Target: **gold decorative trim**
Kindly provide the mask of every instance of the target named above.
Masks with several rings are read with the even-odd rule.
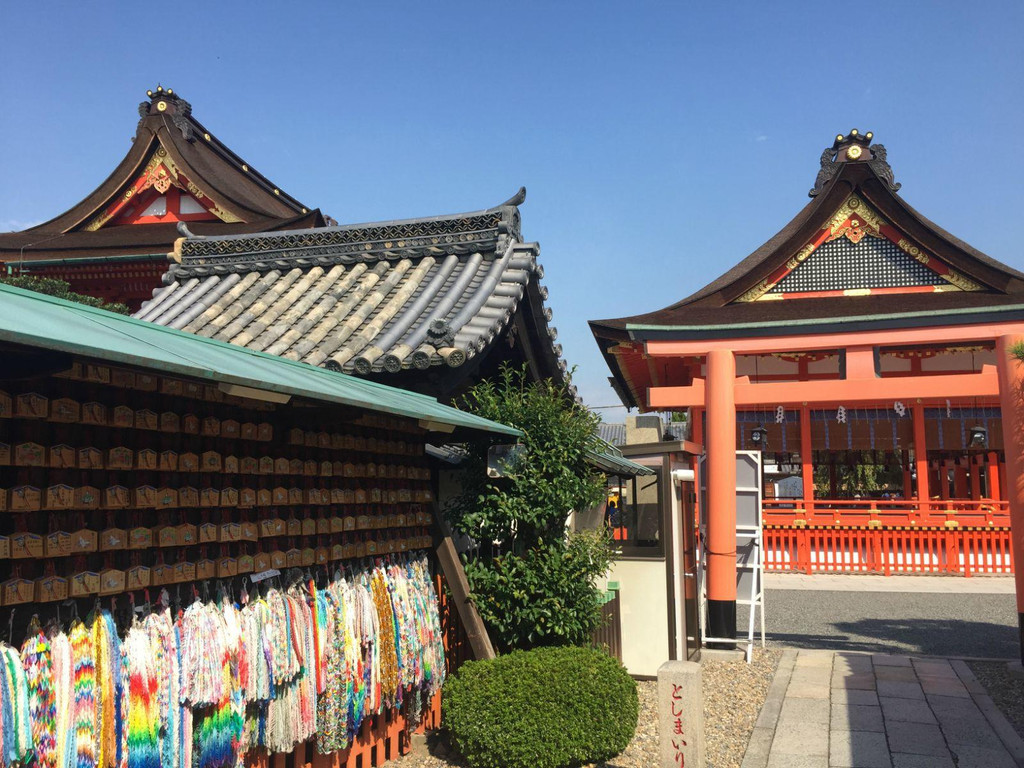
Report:
[[[967,292],[983,291],[984,287],[952,269],[947,267],[946,273],[936,271],[941,277],[957,289]],[[902,236],[897,243],[898,247],[920,263],[927,265],[931,262],[931,256]]]

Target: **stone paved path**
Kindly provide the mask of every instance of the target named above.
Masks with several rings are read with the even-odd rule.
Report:
[[[784,654],[746,752],[742,768],[1019,768],[1024,765],[1024,743],[992,702],[964,662],[936,658],[848,653],[816,650],[787,650]]]

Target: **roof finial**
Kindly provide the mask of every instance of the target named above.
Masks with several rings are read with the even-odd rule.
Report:
[[[884,146],[879,144],[871,146],[873,135],[871,131],[861,134],[857,129],[853,129],[846,135],[838,133],[831,147],[824,150],[820,159],[821,166],[813,187],[808,193],[810,197],[815,197],[838,173],[843,164],[854,162],[865,162],[882,181],[886,183],[891,191],[897,191],[902,186],[894,181],[892,170],[886,161],[886,151]]]

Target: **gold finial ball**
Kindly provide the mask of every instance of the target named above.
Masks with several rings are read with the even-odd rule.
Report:
[[[249,170],[248,166],[245,164],[242,165],[242,169],[244,172],[248,172]]]
[[[275,195],[280,195],[280,190],[276,188],[273,190]]]
[[[152,97],[153,95],[153,91],[151,90],[147,90],[147,96]]]
[[[168,89],[167,92],[168,95],[172,95],[173,94],[173,90],[172,89]]]
[[[210,141],[211,139],[211,135],[208,133],[204,133],[204,137],[206,141]]]
[[[871,132],[867,132],[865,135],[867,139],[871,139],[873,137],[873,133]]]
[[[842,134],[838,134],[836,138],[837,141],[843,141],[844,137]]]
[[[306,208],[303,207],[302,209],[302,213],[304,214],[308,212]]]
[[[852,137],[858,135],[858,130],[856,129],[852,129],[850,133]]]
[[[163,92],[162,86],[160,85],[158,85],[157,92]]]

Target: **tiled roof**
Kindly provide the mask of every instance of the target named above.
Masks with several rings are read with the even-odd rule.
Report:
[[[538,261],[539,245],[520,241],[518,205],[525,195],[524,191],[503,205],[482,211],[449,216],[249,235],[179,239],[164,285],[136,314],[137,318],[320,366],[356,374],[395,373],[403,370],[462,366],[487,350],[512,323],[518,308],[530,314],[528,342],[544,375],[564,376],[565,365],[543,302],[548,292],[538,283],[544,272]]]
[[[670,440],[689,440],[689,422],[675,422],[671,420],[673,415],[671,412],[653,412],[645,415],[655,415],[660,417],[662,422],[662,438]],[[600,423],[598,430],[598,437],[614,446],[619,447],[626,445],[626,425],[622,423]]]

